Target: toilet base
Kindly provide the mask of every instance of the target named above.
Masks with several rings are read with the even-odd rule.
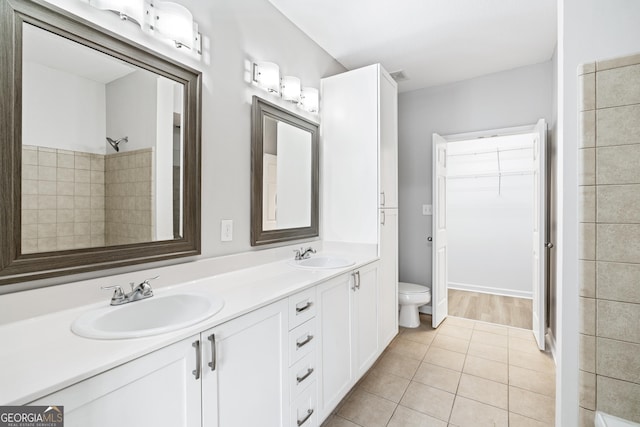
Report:
[[[409,328],[416,328],[420,325],[420,321],[418,307],[417,305],[400,305],[399,324],[400,327]]]

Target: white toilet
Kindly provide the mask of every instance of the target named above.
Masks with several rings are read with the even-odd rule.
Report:
[[[398,285],[398,302],[400,307],[399,322],[399,326],[407,328],[417,328],[420,324],[419,313],[418,308],[423,305],[428,304],[431,300],[431,293],[428,287],[411,283],[399,282]]]

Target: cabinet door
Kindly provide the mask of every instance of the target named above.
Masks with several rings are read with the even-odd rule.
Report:
[[[381,348],[385,348],[398,333],[398,260],[397,256],[398,246],[398,214],[397,209],[386,209],[381,211],[379,254],[380,260],[380,277],[378,293],[378,315],[379,343]]]
[[[357,283],[356,289],[354,292],[355,297],[354,301],[353,314],[354,335],[356,348],[355,349],[354,368],[357,379],[367,371],[373,364],[378,356],[378,312],[377,308],[378,294],[378,264],[374,263],[359,269],[355,272]]]
[[[318,396],[320,412],[320,419],[325,419],[351,388],[354,376],[352,369],[352,334],[351,303],[354,292],[351,276],[347,274],[331,280],[318,286],[317,291],[319,316],[320,348],[320,362],[319,391]]]
[[[379,152],[380,150],[379,166],[380,174],[379,178],[380,192],[380,208],[398,208],[398,202],[397,192],[398,186],[398,145],[397,104],[397,84],[385,70],[380,67],[379,94],[380,98],[379,103],[379,119],[380,133]]]
[[[201,425],[201,382],[195,378],[193,372],[196,368],[196,348],[193,344],[199,340],[199,335],[171,345],[40,399],[29,404],[36,405],[64,405],[65,427],[121,427],[158,426],[174,427],[179,426],[196,427]]]
[[[209,427],[248,426],[282,426],[289,423],[289,392],[287,347],[288,327],[287,312],[288,302],[283,300],[223,324],[203,333],[202,338],[204,345],[202,396],[203,406],[203,426]]]

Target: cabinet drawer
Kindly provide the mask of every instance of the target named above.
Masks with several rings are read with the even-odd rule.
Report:
[[[292,329],[314,317],[316,313],[316,286],[312,287],[312,288],[291,296],[288,298],[289,308],[289,329]]]
[[[315,382],[305,389],[301,394],[294,402],[291,407],[291,418],[290,427],[317,427],[318,420],[317,415],[316,383]]]
[[[310,353],[292,366],[289,371],[290,375],[290,387],[291,401],[293,402],[310,384],[314,383],[317,376],[317,365],[315,352]]]
[[[303,357],[312,352],[316,347],[316,343],[318,339],[317,335],[317,331],[315,318],[311,319],[289,332],[289,366],[293,365]]]

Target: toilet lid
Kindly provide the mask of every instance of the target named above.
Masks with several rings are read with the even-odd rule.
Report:
[[[399,292],[407,294],[424,293],[430,293],[430,289],[428,287],[411,283],[403,282],[399,282],[398,285]]]

